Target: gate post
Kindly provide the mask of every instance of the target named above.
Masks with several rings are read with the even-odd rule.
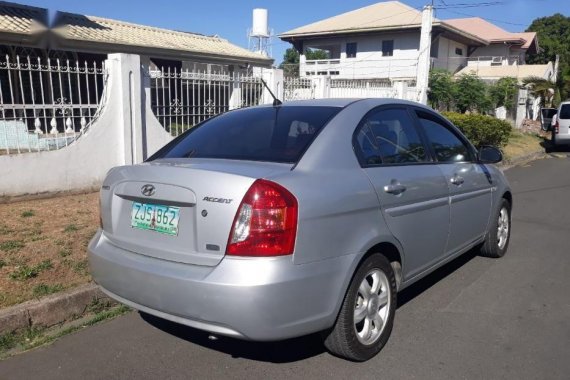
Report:
[[[271,91],[275,96],[278,100],[284,101],[284,77],[282,69],[269,69],[261,68],[261,76]],[[264,87],[263,91],[262,104],[273,104],[273,98],[267,89]]]
[[[122,129],[119,133],[122,143],[123,149],[118,160],[124,164],[133,164],[142,162],[144,157],[143,130],[143,119],[141,75],[141,61],[139,55],[119,53],[113,53],[108,55],[108,59],[106,63],[111,70],[111,74],[118,83],[116,88],[119,93],[115,95],[118,103],[119,111],[117,117],[118,124]]]

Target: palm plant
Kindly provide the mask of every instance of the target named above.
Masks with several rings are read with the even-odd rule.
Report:
[[[559,104],[554,104],[556,99],[555,98],[560,99],[560,93],[556,83],[546,79],[536,76],[530,76],[522,79],[522,84],[529,89],[529,90],[534,97],[539,97],[541,107],[551,108],[556,106]],[[558,93],[558,96],[555,95]]]

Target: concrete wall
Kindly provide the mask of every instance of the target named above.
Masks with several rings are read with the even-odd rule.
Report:
[[[152,113],[149,98],[144,95],[150,90],[141,79],[141,64],[139,56],[124,54],[110,54],[106,63],[108,70],[108,77],[99,111],[99,116],[82,136],[68,146],[59,150],[0,156],[0,196],[5,196],[85,189],[98,187],[109,169],[115,166],[140,162],[172,138],[165,132]]]

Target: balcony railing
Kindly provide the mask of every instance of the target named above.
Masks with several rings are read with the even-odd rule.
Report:
[[[520,62],[520,56],[479,56],[477,57],[467,57],[468,65],[475,65],[480,64],[502,66],[500,65],[505,65],[505,60],[507,63],[507,65],[524,64],[524,62]]]
[[[378,57],[366,59],[358,58],[350,58],[319,60],[309,60],[301,61],[300,68],[300,74],[303,77],[323,76],[330,76],[334,78],[345,79],[374,78],[398,79],[403,78],[415,78],[417,67],[417,58]]]

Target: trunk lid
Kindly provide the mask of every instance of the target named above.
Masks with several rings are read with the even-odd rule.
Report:
[[[225,254],[228,239],[233,221],[241,201],[252,183],[259,178],[266,178],[291,170],[292,164],[211,159],[162,159],[138,165],[119,167],[112,170],[104,181],[101,193],[101,207],[104,235],[113,244],[120,248],[140,254],[167,260],[198,265],[213,266],[218,264]],[[178,209],[178,232],[173,235],[132,227],[133,202],[145,204],[158,205]],[[152,195],[143,195],[142,188],[149,185],[155,188]]]

